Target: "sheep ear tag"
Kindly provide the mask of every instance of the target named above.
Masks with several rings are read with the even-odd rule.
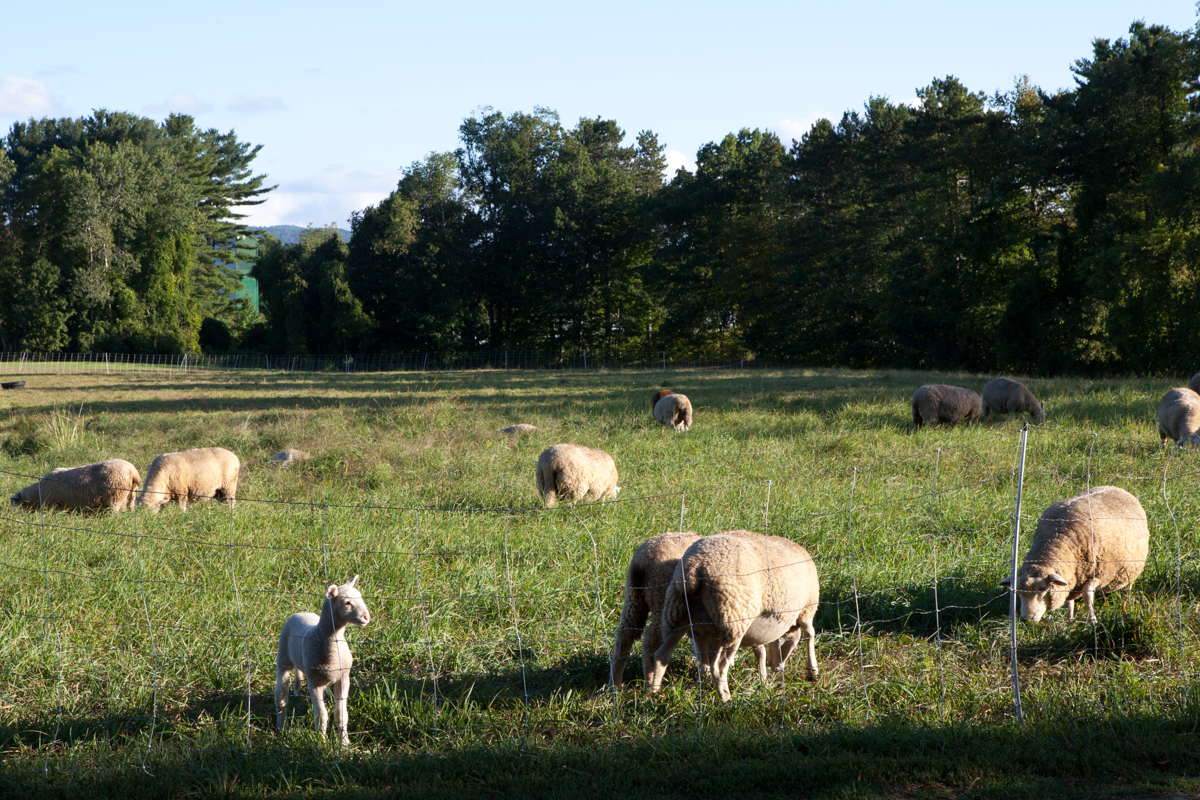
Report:
[[[1058,575],[1056,574],[1050,574],[1046,579],[1049,583],[1054,584],[1060,586],[1065,586],[1069,585],[1067,581]]]
[[[339,595],[339,586],[331,584],[328,588],[326,594],[326,598],[333,598]]]

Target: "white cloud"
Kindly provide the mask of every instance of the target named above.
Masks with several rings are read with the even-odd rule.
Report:
[[[395,188],[399,178],[399,172],[384,170],[353,170],[330,168],[317,174],[292,180],[280,179],[278,189],[268,194],[263,204],[243,210],[249,224],[263,226],[280,224],[313,225],[319,226],[333,222],[345,228],[352,212],[361,210],[386,198]]]
[[[277,97],[250,97],[238,95],[226,105],[229,111],[245,115],[251,115],[273,111],[284,110],[286,107],[281,99]]]
[[[57,105],[44,81],[30,78],[23,78],[12,75],[5,75],[0,81],[0,115],[23,117],[39,117],[51,115],[56,111]]]
[[[210,103],[185,90],[177,90],[161,103],[146,105],[146,110],[154,112],[160,112],[193,114],[210,111],[212,107]]]
[[[779,137],[785,147],[790,147],[793,140],[800,141],[804,135],[809,132],[814,124],[820,119],[825,118],[835,122],[840,119],[840,115],[833,115],[816,112],[794,119],[784,119],[769,128]]]
[[[664,153],[667,164],[666,173],[666,180],[672,180],[679,167],[693,173],[696,171],[696,162],[686,154],[676,149],[668,148]]]

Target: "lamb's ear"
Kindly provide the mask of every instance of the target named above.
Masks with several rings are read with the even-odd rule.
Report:
[[[326,597],[331,599],[337,597],[339,593],[339,586],[331,584],[328,588],[326,593]]]
[[[998,584],[1001,586],[1007,586],[1005,587],[1011,586],[1011,578],[1005,578]]]
[[[1057,574],[1051,574],[1046,577],[1047,582],[1053,584],[1060,586],[1069,586],[1068,582]]]
[[[358,579],[359,576],[357,574],[347,582],[346,586],[353,587]]]

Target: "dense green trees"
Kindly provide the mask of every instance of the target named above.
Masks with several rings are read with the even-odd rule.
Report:
[[[232,133],[196,129],[190,116],[174,115],[161,124],[132,115],[99,111],[87,118],[34,120],[15,124],[4,141],[0,166],[0,345],[7,349],[131,350],[141,352],[195,352],[202,319],[244,316],[246,311],[229,298],[240,284],[223,263],[223,256],[240,230],[236,208],[253,203],[264,193],[263,176],[251,175],[250,163],[259,150],[239,142]]]
[[[297,246],[264,240],[256,270],[267,318],[260,346],[285,353],[525,348],[605,354],[666,350],[695,355],[742,355],[805,363],[1058,372],[1191,370],[1200,347],[1200,273],[1200,35],[1136,23],[1126,39],[1096,41],[1090,58],[1075,62],[1076,86],[1050,95],[1023,79],[1009,91],[986,97],[951,76],[931,81],[912,106],[874,97],[836,121],[822,120],[790,147],[769,132],[745,129],[699,148],[695,169],[663,179],[663,148],[651,131],[628,138],[615,121],[585,118],[568,128],[547,108],[505,115],[487,108],[462,122],[459,149],[411,164],[390,197],[355,214],[348,246],[330,229],[310,230]],[[220,264],[238,229],[235,210],[266,191],[249,168],[257,149],[177,115],[160,124],[128,115],[100,112],[87,119],[33,121],[14,126],[0,155],[0,347],[194,350],[203,319],[206,346],[251,345],[255,319],[229,297],[237,282]]]

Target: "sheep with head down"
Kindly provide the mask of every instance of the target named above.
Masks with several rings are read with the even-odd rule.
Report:
[[[923,424],[935,423],[944,424],[973,423],[980,418],[982,410],[982,400],[978,394],[962,387],[938,384],[920,386],[912,396],[911,402],[914,431],[919,430]]]
[[[660,618],[662,643],[656,653],[650,678],[651,692],[659,689],[671,655],[681,638],[690,632],[697,657],[715,681],[722,700],[729,701],[728,672],[739,647],[766,647],[759,659],[759,676],[765,681],[767,664],[779,672],[802,636],[808,639],[807,678],[814,681],[818,676],[813,622],[819,601],[819,581],[815,563],[805,548],[787,539],[738,530],[701,538],[687,548],[675,569],[665,597]]]
[[[12,507],[37,508],[41,506],[54,506],[73,510],[106,509],[116,512],[133,508],[141,478],[135,466],[129,462],[121,459],[111,459],[78,467],[54,469],[37,482],[18,491],[9,499]]]
[[[651,407],[652,415],[656,405],[663,397],[674,394],[673,390],[661,389],[653,394],[651,400]]]
[[[1175,388],[1168,391],[1161,400],[1157,413],[1157,423],[1162,445],[1169,440],[1181,446],[1195,442],[1200,431],[1200,395],[1188,388]]]
[[[686,432],[692,426],[693,418],[693,407],[688,397],[682,394],[672,393],[660,399],[653,408],[653,416],[660,424],[669,427],[678,432]]]
[[[618,474],[613,457],[603,450],[565,443],[551,446],[540,454],[536,468],[536,481],[538,490],[546,507],[553,507],[561,500],[571,504],[589,500],[615,500],[621,488],[617,485]]]
[[[990,417],[993,412],[1007,415],[1012,414],[1027,413],[1038,423],[1044,422],[1046,418],[1044,403],[1038,400],[1026,385],[1005,377],[998,377],[988,382],[984,387],[982,395],[982,409],[985,421],[990,421]]]
[[[235,506],[240,467],[239,459],[231,451],[218,447],[207,447],[159,455],[152,463],[147,473],[145,485],[137,502],[155,514],[167,502],[176,502],[182,511],[186,511],[189,502],[202,502],[215,497],[224,499]]]
[[[1149,536],[1146,513],[1137,498],[1116,486],[1098,486],[1050,506],[1039,519],[1029,550],[1016,575],[1016,592],[1020,602],[1020,618],[1033,622],[1039,621],[1045,613],[1067,605],[1068,620],[1073,620],[1075,599],[1083,597],[1089,621],[1095,622],[1094,596],[1130,586],[1143,571],[1148,553]],[[1001,585],[1012,587],[1012,576],[1001,581]]]

